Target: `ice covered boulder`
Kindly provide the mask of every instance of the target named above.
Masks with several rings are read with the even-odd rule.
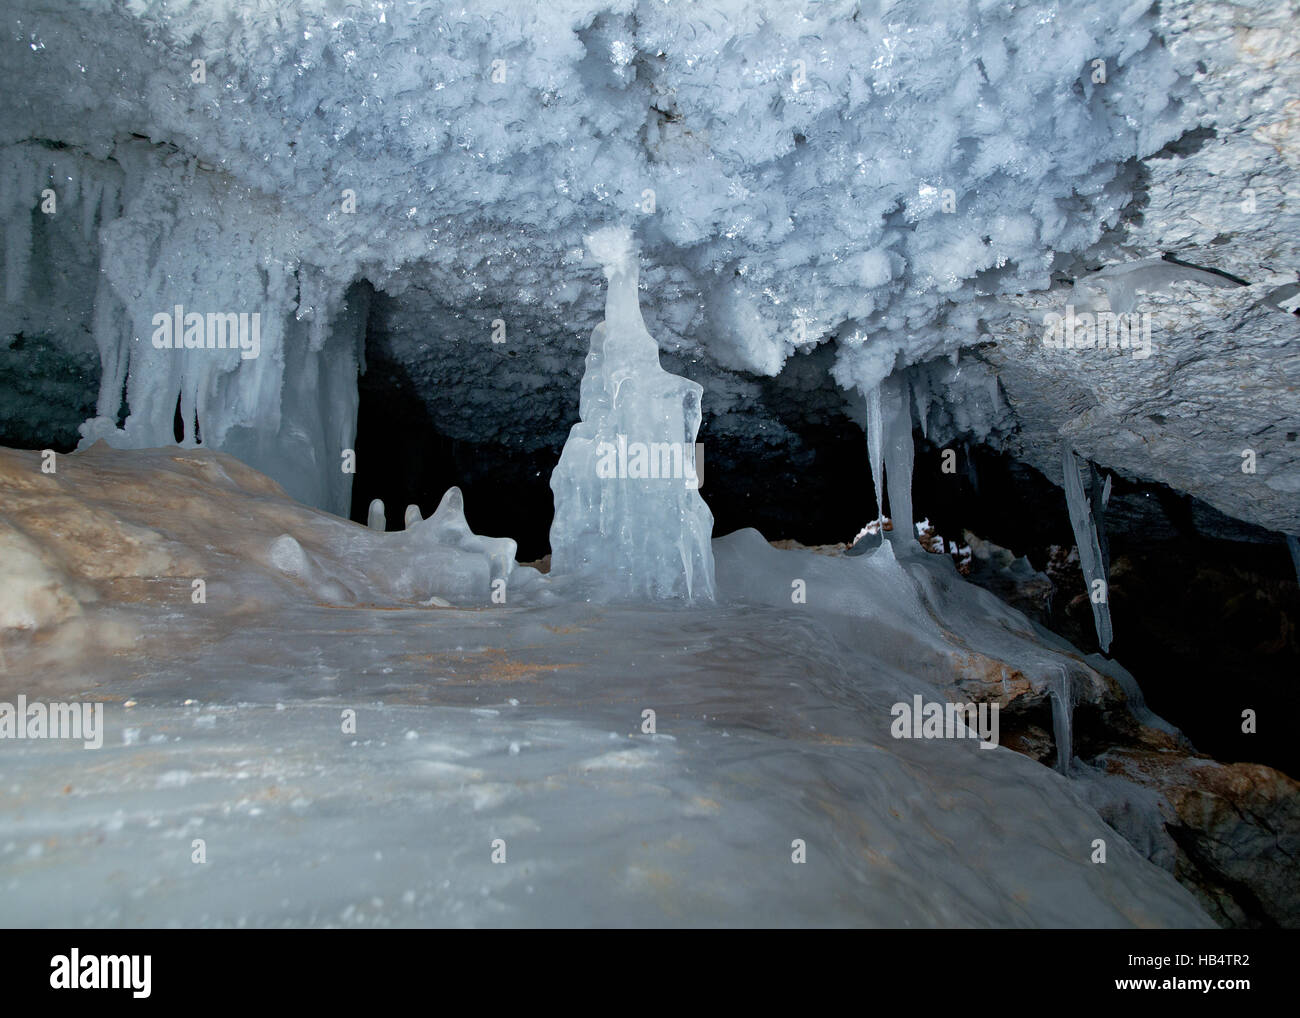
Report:
[[[637,295],[638,265],[630,230],[610,226],[586,237],[588,251],[602,264],[608,285],[604,320],[594,329],[581,385],[580,422],[574,425],[550,480],[556,510],[550,534],[553,577],[579,576],[597,598],[714,600],[715,584],[710,540],[714,518],[699,493],[695,440],[701,420],[701,385],[667,372],[660,366],[657,344],[644,325]]]

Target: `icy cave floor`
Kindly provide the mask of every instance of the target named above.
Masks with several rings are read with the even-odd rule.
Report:
[[[537,925],[1212,926],[1193,894],[1109,827],[1089,802],[1129,795],[1122,781],[1061,774],[1005,746],[984,750],[975,739],[900,740],[890,736],[895,702],[1029,698],[1063,690],[1068,701],[1126,705],[1148,753],[1189,760],[1178,734],[1143,709],[1132,681],[1097,657],[1087,658],[960,577],[947,557],[879,550],[856,558],[774,548],[750,530],[713,541],[720,601],[713,606],[597,606],[531,569],[511,565],[508,604],[492,604],[486,583],[502,547],[468,533],[444,512],[400,532],[381,534],[293,503],[269,481],[226,456],[190,449],[118,451],[97,445],[42,475],[38,454],[0,450],[0,540],[7,565],[0,700],[99,701],[107,705],[103,748],[68,741],[0,740],[0,924],[14,926]],[[394,580],[392,547],[411,574]],[[194,576],[206,577],[205,599],[195,601]],[[655,734],[644,731],[644,710],[655,711]],[[801,580],[807,603],[790,597]]]
[[[888,735],[896,676],[850,655],[816,619],[762,606],[683,611],[564,605],[534,609],[386,611],[305,607],[261,614],[228,633],[192,634],[171,657],[118,653],[93,675],[32,677],[22,688],[57,699],[82,691],[109,704],[104,749],[50,741],[6,744],[0,805],[0,876],[6,925],[575,925],[1202,926],[1210,923],[1187,891],[1125,844],[1053,771],[1007,749],[982,750],[972,741],[901,741]],[[640,733],[645,708],[656,710],[658,735]],[[1097,837],[1109,845],[1105,866],[1089,861]],[[356,709],[356,735],[341,733],[341,712]],[[807,844],[807,863],[792,863],[793,839]],[[506,863],[492,863],[493,839],[505,840]],[[205,842],[207,863],[192,863],[194,838]],[[160,617],[157,640],[172,642]]]

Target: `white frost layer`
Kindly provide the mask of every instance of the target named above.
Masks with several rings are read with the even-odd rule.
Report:
[[[33,304],[41,185],[59,189],[62,212],[86,224],[100,263],[84,274],[105,375],[91,434],[125,445],[168,444],[178,397],[188,432],[269,472],[299,496],[339,511],[351,476],[336,469],[356,412],[335,390],[356,376],[347,335],[325,340],[349,284],[362,277],[407,305],[415,323],[433,301],[459,312],[443,337],[415,325],[395,339],[408,363],[483,333],[493,319],[541,323],[534,346],[550,350],[598,320],[598,306],[573,279],[584,230],[616,216],[644,218],[653,335],[703,363],[773,376],[796,351],[837,340],[836,379],[868,390],[895,367],[980,341],[960,308],[979,296],[1045,288],[1059,252],[1084,252],[1119,220],[1137,185],[1127,165],[1214,117],[1198,89],[1196,40],[1161,45],[1159,14],[1124,0],[1092,0],[1043,11],[1032,5],[925,2],[881,6],[841,0],[802,6],[783,0],[534,4],[468,0],[456,5],[297,3],[213,5],[209,0],[124,5],[26,3],[23,36],[0,52],[0,94],[14,96],[0,139],[6,288]],[[158,358],[149,347],[151,316],[179,302],[197,310],[263,310],[267,359],[251,362],[187,351]],[[12,152],[36,137],[58,144],[40,166]],[[68,171],[68,159],[99,165],[100,173]],[[124,385],[131,419],[116,433]],[[207,60],[207,80],[192,80],[193,60]],[[295,475],[301,461],[321,480]]]

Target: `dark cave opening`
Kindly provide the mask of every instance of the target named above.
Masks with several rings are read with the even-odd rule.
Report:
[[[407,505],[418,505],[424,519],[432,514],[449,487],[458,486],[463,493],[467,523],[476,534],[515,539],[519,562],[533,562],[547,555],[552,505],[549,477],[560,450],[520,454],[496,443],[473,443],[452,438],[440,432],[424,400],[403,364],[384,355],[382,348],[367,340],[367,371],[360,377],[356,440],[357,472],[353,480],[350,519],[365,525],[372,499],[384,501],[387,530],[401,530]]]
[[[1111,557],[1110,599],[1115,635],[1109,654],[1136,677],[1151,709],[1181,729],[1199,750],[1223,761],[1264,763],[1293,775],[1300,772],[1300,746],[1290,737],[1286,722],[1300,710],[1300,692],[1293,679],[1300,671],[1300,590],[1283,536],[1222,515],[1207,505],[1156,483],[1132,483],[1116,475],[1106,519]],[[927,516],[943,536],[960,541],[963,529],[1027,557],[1035,569],[1044,570],[1075,545],[1063,491],[1030,466],[981,445],[958,447],[956,474],[941,473],[942,449],[918,439],[914,491],[917,518]],[[1053,571],[1054,597],[1044,611],[1026,613],[1088,654],[1099,651],[1083,578],[1077,565]],[[1243,732],[1243,712],[1255,711],[1256,732]]]

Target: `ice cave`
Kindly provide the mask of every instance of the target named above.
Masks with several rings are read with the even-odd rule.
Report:
[[[1,0],[0,158],[0,926],[21,928],[458,927],[1286,928],[1300,926],[1300,745],[1287,728],[1300,708],[1300,4],[1286,0]]]

